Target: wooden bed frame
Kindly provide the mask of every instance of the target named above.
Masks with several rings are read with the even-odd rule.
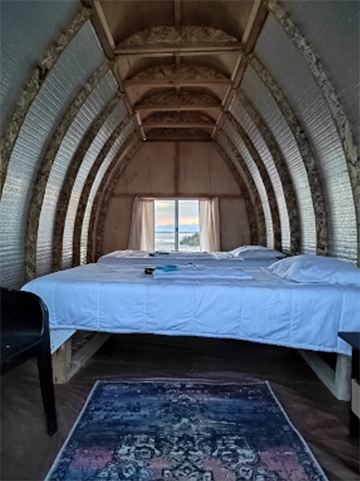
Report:
[[[51,346],[53,369],[54,383],[61,384],[68,382],[74,375],[107,340],[111,337],[111,333],[83,332],[72,330],[59,330],[51,330]],[[312,351],[298,350],[302,356],[333,395],[340,401],[350,401],[351,369],[351,356],[347,356],[342,354],[337,354],[336,365],[334,370],[321,357],[318,353]]]

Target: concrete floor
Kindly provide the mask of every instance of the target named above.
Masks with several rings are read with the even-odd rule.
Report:
[[[217,382],[242,382],[267,379],[292,422],[305,439],[330,481],[359,481],[359,442],[348,438],[348,403],[337,401],[318,379],[296,350],[239,341],[140,335],[114,335],[73,379],[65,385],[57,385],[55,389],[58,417],[59,431],[51,438],[46,435],[44,418],[37,373],[36,363],[32,360],[1,376],[1,481],[17,480],[36,481],[44,478],[76,419],[95,381],[99,379],[199,379]]]

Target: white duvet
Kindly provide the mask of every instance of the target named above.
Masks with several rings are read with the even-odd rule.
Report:
[[[297,348],[351,354],[349,346],[337,337],[338,331],[357,331],[360,313],[358,288],[320,284],[299,284],[279,278],[264,268],[249,268],[245,271],[253,278],[249,280],[221,279],[181,280],[155,279],[150,275],[145,275],[144,268],[148,265],[145,259],[143,264],[91,264],[51,274],[34,280],[24,286],[23,290],[38,294],[47,304],[50,315],[50,327],[60,329],[79,329],[117,333],[147,333],[171,335],[186,335],[238,339]]]

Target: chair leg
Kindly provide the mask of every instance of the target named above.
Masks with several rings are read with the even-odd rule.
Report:
[[[41,390],[45,414],[48,434],[51,436],[58,430],[57,423],[55,404],[52,367],[51,360],[51,356],[49,352],[42,353],[37,357],[38,362],[38,366]]]

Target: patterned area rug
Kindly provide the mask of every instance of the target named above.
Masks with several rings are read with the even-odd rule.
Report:
[[[45,481],[151,481],[238,481],[242,480],[261,481],[323,481],[327,479],[302,438],[292,425],[267,383],[245,384],[210,384],[181,381],[171,382],[97,382],[80,416]]]

